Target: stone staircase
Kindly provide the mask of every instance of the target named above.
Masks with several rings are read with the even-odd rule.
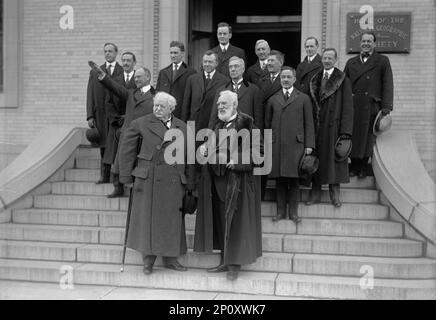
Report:
[[[186,273],[162,269],[159,258],[152,276],[146,276],[142,273],[141,256],[133,250],[127,249],[125,272],[121,273],[120,267],[128,198],[108,199],[104,196],[112,192],[112,185],[97,185],[99,161],[98,150],[83,146],[76,150],[71,163],[60,176],[62,181],[51,180],[49,194],[34,194],[31,208],[13,210],[11,223],[0,224],[0,279],[59,283],[65,269],[74,270],[72,281],[76,284],[140,287],[239,293],[243,294],[274,295],[282,297],[297,297],[359,299],[436,299],[436,260],[424,257],[424,242],[406,238],[404,224],[390,219],[390,210],[388,206],[382,205],[372,177],[361,180],[353,178],[350,184],[342,186],[341,197],[343,204],[341,208],[334,208],[328,201],[328,190],[323,191],[323,203],[312,206],[300,205],[301,224],[297,226],[290,220],[273,222],[271,218],[275,213],[275,201],[262,202],[263,256],[251,265],[244,266],[239,278],[233,282],[228,281],[225,274],[208,274],[204,269],[219,264],[219,254],[200,254],[192,252],[195,216],[185,216],[189,252],[179,260],[190,269]],[[266,199],[273,200],[274,190],[271,184]],[[301,200],[307,200],[308,189],[302,189]]]

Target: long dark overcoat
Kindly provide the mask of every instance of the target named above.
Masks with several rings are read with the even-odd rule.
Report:
[[[159,72],[158,78],[156,86],[156,90],[165,92],[171,95],[176,99],[177,103],[175,110],[173,111],[173,115],[178,118],[181,119],[182,106],[184,98],[185,89],[187,80],[189,76],[196,73],[195,69],[189,66],[184,62],[183,62],[177,72],[174,82],[172,80],[173,65],[171,64]]]
[[[237,93],[238,97],[238,111],[246,114],[254,118],[254,123],[256,127],[262,130],[264,125],[264,110],[262,104],[262,93],[259,87],[252,83],[248,82],[244,80],[241,85]],[[229,81],[226,85],[219,88],[216,93],[210,116],[208,128],[214,129],[218,120],[217,113],[217,103],[219,96],[219,92],[226,90],[234,91],[233,88],[232,81]]]
[[[123,133],[129,126],[132,121],[141,117],[149,114],[153,112],[153,99],[155,92],[153,87],[147,92],[144,95],[139,88],[133,89],[131,88],[129,89],[117,83],[110,78],[106,77],[102,80],[101,79],[102,84],[115,95],[121,99],[126,100],[126,110],[124,118],[123,124],[120,130],[120,136],[119,138],[121,142]],[[119,155],[117,151],[114,161],[114,164],[111,170],[115,173],[119,173]]]
[[[105,148],[108,129],[108,123],[106,106],[107,98],[107,92],[104,86],[103,87],[98,79],[98,74],[93,70],[91,70],[89,76],[87,88],[87,100],[86,104],[87,116],[87,121],[91,118],[95,118],[95,124],[100,134],[101,138],[99,146],[101,148]],[[118,75],[123,73],[123,69],[117,62],[112,75],[107,77],[117,77]],[[102,64],[100,67],[103,71],[107,73],[106,64]]]
[[[361,60],[360,55],[350,59],[347,63],[344,70],[345,74],[350,79],[352,86],[354,109],[353,146],[351,158],[362,158],[371,156],[376,137],[373,133],[372,129],[375,118],[378,112],[382,108],[393,110],[393,76],[391,66],[388,57],[374,52],[364,64]]]
[[[120,183],[130,183],[134,176],[133,197],[130,225],[127,242],[127,246],[140,252],[144,255],[151,255],[175,257],[186,253],[186,239],[183,215],[180,211],[187,181],[185,170],[184,158],[182,154],[183,163],[173,164],[167,163],[164,158],[165,150],[172,145],[171,140],[164,143],[164,138],[167,128],[153,113],[133,121],[124,133],[121,141],[119,157],[120,161]],[[173,116],[171,128],[180,130],[186,138],[186,124]],[[186,152],[186,140],[183,139],[181,145],[181,151]],[[143,137],[139,154],[137,155],[139,136]]]
[[[345,183],[349,182],[348,164],[347,159],[341,162],[335,162],[335,144],[340,134],[345,134],[352,135],[353,125],[353,102],[350,82],[343,72],[335,68],[327,82],[324,90],[321,90],[321,80],[323,76],[323,70],[316,74],[310,82],[311,95],[313,108],[316,108],[315,115],[316,149],[319,159],[319,170],[314,174],[313,178],[318,180],[321,184],[328,184]]]
[[[260,192],[260,176],[253,176],[253,164],[238,164],[235,169],[226,173],[229,175],[225,200],[226,213],[232,212],[232,208],[236,208],[231,218],[226,220],[224,252],[224,264],[249,264],[254,262],[262,253],[261,211]],[[212,252],[213,249],[219,249],[219,244],[214,234],[212,199],[212,191],[213,183],[209,165],[202,165],[202,179],[200,180],[198,208],[196,218],[194,245],[194,251],[199,252]],[[254,127],[252,118],[239,112],[237,117],[235,129],[239,131],[242,127],[250,130]],[[215,129],[217,130],[223,127],[223,122],[219,121]],[[257,148],[261,149],[261,146],[252,144],[251,148]],[[263,150],[257,151],[262,154]]]
[[[182,114],[181,121],[196,121],[196,130],[207,128],[209,121],[215,96],[217,89],[228,83],[228,78],[216,71],[209,83],[207,87],[205,87],[204,78],[204,72],[198,73],[190,76],[187,81],[182,109]]]
[[[315,57],[309,64],[307,56],[297,67],[296,70],[296,81],[293,86],[305,94],[310,95],[310,81],[313,76],[323,68],[320,55],[317,53]]]
[[[122,97],[115,95],[112,91],[108,90],[106,106],[108,123],[108,129],[106,147],[104,155],[103,162],[107,164],[113,164],[117,153],[120,135],[120,131],[122,126],[124,122],[124,117],[126,109],[126,103],[127,101],[124,96]],[[131,78],[128,83],[125,82],[124,73],[112,78],[115,82],[127,89],[135,89],[136,85],[134,81],[134,77]]]
[[[288,100],[285,99],[282,89],[269,99],[266,105],[265,126],[266,129],[272,129],[272,170],[268,178],[275,178],[284,177],[295,178],[299,177],[298,166],[305,148],[315,148],[315,136],[312,112],[312,105],[309,97],[294,88]]]

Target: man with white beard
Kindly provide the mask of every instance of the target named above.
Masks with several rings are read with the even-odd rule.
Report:
[[[202,166],[202,178],[200,182],[195,234],[194,243],[194,251],[211,253],[215,249],[221,250],[221,258],[219,266],[206,270],[210,272],[227,272],[227,280],[235,280],[242,265],[255,262],[257,258],[262,255],[261,230],[260,176],[253,175],[254,166],[260,164],[253,160],[255,154],[262,156],[262,145],[260,132],[254,131],[255,127],[253,118],[243,113],[237,111],[238,101],[237,94],[229,90],[220,92],[217,104],[217,112],[218,120],[214,128],[215,136],[199,147],[200,155],[207,159],[208,163]],[[250,161],[242,161],[248,155]],[[228,140],[233,140],[235,143],[234,147]],[[210,142],[214,137],[216,144]],[[237,139],[238,134],[244,138]],[[210,146],[215,144],[215,148]]]

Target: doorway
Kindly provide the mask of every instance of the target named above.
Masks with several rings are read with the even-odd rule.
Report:
[[[285,54],[285,65],[295,68],[300,61],[302,1],[274,1],[267,3],[227,0],[189,0],[189,42],[188,63],[197,70],[201,70],[201,58],[205,51],[218,45],[216,34],[216,27],[219,22],[227,22],[232,26],[233,32],[231,43],[245,50],[247,59],[246,69],[258,60],[253,47],[258,39],[263,39],[267,40],[271,48],[280,51]]]

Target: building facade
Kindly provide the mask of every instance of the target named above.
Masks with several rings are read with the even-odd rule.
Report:
[[[187,50],[186,61],[198,70],[202,53],[216,44],[216,24],[224,20],[234,26],[232,43],[245,49],[249,64],[255,63],[254,42],[261,38],[268,40],[272,48],[285,52],[285,64],[295,67],[304,55],[303,43],[306,37],[315,35],[320,41],[320,48],[335,47],[339,52],[338,67],[343,69],[347,60],[355,54],[347,54],[347,14],[360,11],[363,5],[371,6],[375,12],[403,12],[411,14],[410,33],[410,47],[407,53],[388,53],[394,74],[394,98],[393,129],[413,132],[422,161],[434,178],[436,151],[435,134],[436,124],[435,109],[436,95],[435,58],[436,2],[432,0],[404,1],[386,0],[367,0],[363,2],[352,0],[309,0],[288,2],[278,1],[265,5],[239,2],[204,0],[133,0],[129,1],[101,0],[90,1],[80,0],[68,1],[46,0],[37,1],[27,0],[1,0],[1,28],[0,122],[0,142],[16,145],[27,145],[39,130],[48,125],[67,124],[86,127],[86,89],[89,73],[88,60],[103,63],[103,43],[112,41],[118,45],[120,52],[131,51],[136,54],[138,61],[137,66],[147,66],[153,73],[152,83],[156,82],[159,70],[169,64],[169,44],[171,40],[180,40],[186,43]]]

